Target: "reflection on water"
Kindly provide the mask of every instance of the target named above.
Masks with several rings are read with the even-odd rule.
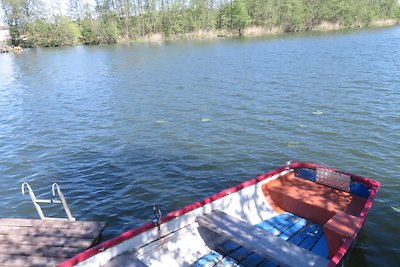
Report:
[[[348,266],[389,266],[397,260],[400,238],[396,237],[399,214],[393,207],[398,207],[400,184],[397,173],[400,160],[400,124],[399,65],[400,51],[398,47],[400,27],[349,33],[294,35],[263,39],[232,39],[155,44],[131,44],[111,46],[83,46],[68,48],[26,50],[21,56],[0,55],[0,178],[0,217],[38,217],[31,202],[20,194],[20,184],[28,180],[38,196],[48,197],[51,184],[56,181],[64,191],[74,217],[83,220],[103,220],[109,223],[104,236],[110,237],[152,219],[152,205],[160,206],[164,214],[292,160],[315,162],[378,179],[383,185]],[[63,217],[63,212],[49,208],[45,213]]]
[[[15,69],[14,59],[15,55],[11,54],[2,54],[0,60],[0,83],[2,86],[3,91],[5,88],[13,83],[16,77],[15,76],[15,72],[14,67]]]

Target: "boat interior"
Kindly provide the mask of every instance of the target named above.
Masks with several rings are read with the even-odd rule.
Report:
[[[261,180],[232,192],[223,192],[224,196],[211,201],[160,225],[160,229],[142,233],[132,238],[130,246],[134,248],[111,260],[105,266],[111,267],[124,265],[130,266],[292,266],[293,261],[298,266],[326,266],[346,239],[353,237],[361,226],[360,214],[362,213],[370,192],[370,187],[354,180],[351,176],[324,169],[301,168],[287,170],[264,180]]]

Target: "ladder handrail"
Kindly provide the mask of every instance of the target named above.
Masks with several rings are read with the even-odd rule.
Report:
[[[74,221],[76,220],[72,215],[65,198],[60,188],[57,183],[53,183],[52,188],[52,192],[53,196],[56,196],[56,191],[60,199],[37,199],[32,189],[28,183],[24,182],[21,186],[22,194],[25,195],[25,187],[27,188],[32,201],[41,219],[55,219],[66,220],[63,218],[53,218],[44,216],[44,214],[39,204],[40,203],[58,204],[62,204],[65,212],[67,216],[67,220],[70,221]]]
[[[72,215],[65,198],[58,184],[57,183],[53,183],[52,188],[52,193],[54,197],[55,195],[55,187],[57,190],[57,192],[61,202],[66,213],[67,217],[69,221],[75,221],[75,219]]]
[[[32,189],[28,183],[27,182],[23,182],[21,187],[22,193],[24,196],[25,194],[25,187],[27,187],[29,192],[29,194],[34,205],[41,219],[46,219],[40,206],[38,203],[37,199]]]

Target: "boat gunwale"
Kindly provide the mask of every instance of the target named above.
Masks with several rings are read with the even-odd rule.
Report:
[[[359,217],[361,222],[352,236],[345,241],[332,258],[327,266],[332,267],[337,265],[346,253],[353,241],[357,236],[365,221],[367,215],[372,206],[373,201],[381,183],[372,179],[350,173],[321,165],[312,163],[294,162],[260,175],[255,178],[243,182],[233,187],[224,190],[200,201],[188,205],[182,208],[169,213],[161,218],[160,219],[161,224],[165,223],[190,212],[196,209],[211,203],[224,197],[265,180],[283,172],[287,170],[301,168],[322,168],[351,176],[353,180],[360,182],[370,187],[371,191],[369,196]],[[100,253],[121,243],[149,230],[156,227],[155,222],[149,222],[127,231],[118,236],[103,242],[87,250],[82,252],[58,265],[60,267],[67,267],[76,265]]]

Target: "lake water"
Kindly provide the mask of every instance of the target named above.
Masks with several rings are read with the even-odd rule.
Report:
[[[383,184],[347,266],[394,266],[400,262],[400,203],[400,116],[400,26],[376,30],[347,31],[324,34],[297,34],[255,39],[221,39],[209,41],[181,41],[159,44],[144,43],[110,46],[82,46],[71,48],[33,49],[25,51],[22,55],[6,54],[0,56],[0,217],[38,218],[29,197],[21,195],[21,182],[29,181],[37,196],[50,197],[51,183],[58,182],[66,196],[73,214],[78,220],[104,220],[109,225],[104,234],[107,239],[153,219],[152,205],[158,205],[165,214],[293,160],[318,163],[377,179]],[[44,210],[47,215],[63,216],[63,212],[50,208]]]

